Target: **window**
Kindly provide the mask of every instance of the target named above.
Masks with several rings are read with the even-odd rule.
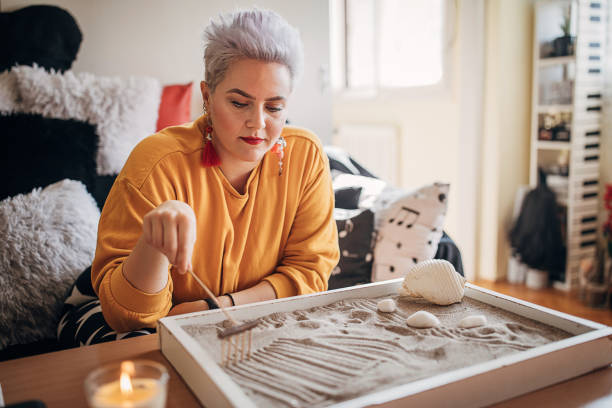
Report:
[[[331,0],[331,16],[332,84],[336,90],[375,91],[382,89],[418,87],[437,84],[443,79],[445,54],[450,43],[447,33],[454,31],[448,29],[446,21],[452,21],[448,17],[449,13],[448,0]]]

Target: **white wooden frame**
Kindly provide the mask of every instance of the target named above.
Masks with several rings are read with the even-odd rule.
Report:
[[[489,405],[575,377],[612,363],[612,328],[478,287],[467,283],[465,296],[569,332],[575,336],[496,359],[414,381],[336,404],[335,408],[358,407],[381,404],[386,407],[407,406],[407,404],[445,406],[450,404],[454,407]],[[255,405],[213,359],[210,353],[218,353],[218,350],[206,351],[181,327],[186,324],[213,324],[226,319],[220,310],[215,310],[163,318],[158,323],[160,349],[203,405],[218,407],[255,407]],[[285,312],[325,305],[344,299],[374,297],[396,294],[402,280],[398,279],[355,287],[234,307],[231,312],[237,319],[250,319],[281,311]]]

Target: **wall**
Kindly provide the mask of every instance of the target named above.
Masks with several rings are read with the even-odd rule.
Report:
[[[510,226],[515,193],[520,185],[528,183],[530,127],[533,20],[533,2],[528,0],[492,0],[486,2],[486,34],[484,128],[483,138],[480,207],[481,211],[479,269],[481,278],[497,281],[505,276],[509,251],[507,235]]]
[[[333,118],[335,127],[344,124],[386,124],[395,126],[401,133],[401,164],[400,187],[411,189],[436,181],[449,182],[451,186],[445,229],[457,243],[462,252],[466,275],[472,280],[476,275],[477,221],[479,181],[478,177],[480,140],[482,134],[483,50],[483,1],[461,1],[456,11],[454,22],[456,29],[453,42],[454,46],[448,58],[449,74],[442,85],[432,88],[415,89],[377,95],[372,98],[358,98],[335,94],[333,105]]]
[[[202,32],[210,18],[223,11],[230,11],[237,7],[251,7],[254,1],[192,0],[175,1],[171,0],[49,0],[43,1],[21,0],[2,0],[2,11],[6,12],[34,4],[51,4],[67,9],[76,19],[83,33],[83,42],[72,70],[103,75],[127,76],[132,75],[145,75],[157,78],[164,84],[194,82],[192,105],[192,117],[197,117],[201,112],[201,97],[198,83],[203,77],[203,67]],[[305,66],[303,78],[296,88],[291,101],[290,115],[291,123],[313,129],[325,143],[331,141],[331,95],[326,83],[329,61],[329,17],[327,0],[313,0],[306,2],[288,2],[281,0],[257,0],[258,7],[274,9],[300,30],[304,44],[305,54]]]

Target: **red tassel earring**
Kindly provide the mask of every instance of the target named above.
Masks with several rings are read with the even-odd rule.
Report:
[[[222,163],[212,143],[212,133],[213,129],[209,122],[205,130],[204,142],[204,146],[202,154],[202,165],[205,167],[209,167],[218,166]]]
[[[270,150],[274,153],[274,154],[278,156],[279,162],[279,176],[283,175],[282,174],[283,167],[284,149],[287,145],[286,142],[283,137],[280,137]]]

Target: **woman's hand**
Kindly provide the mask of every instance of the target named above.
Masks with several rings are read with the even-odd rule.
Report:
[[[185,273],[191,266],[191,262],[193,250],[196,238],[196,219],[193,209],[186,203],[174,200],[170,200],[163,203],[156,208],[145,215],[143,221],[143,232],[142,237],[148,245],[162,253],[175,268],[180,273]]]

